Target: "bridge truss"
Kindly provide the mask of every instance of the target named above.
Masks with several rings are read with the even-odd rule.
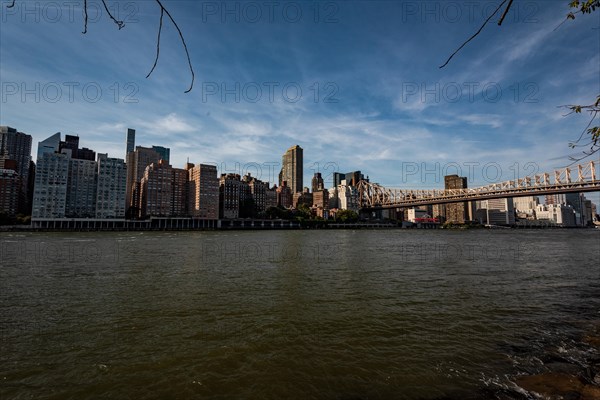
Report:
[[[396,208],[435,204],[439,204],[482,200],[511,197],[558,194],[576,192],[583,192],[600,191],[600,173],[598,169],[600,163],[593,161],[588,163],[556,170],[552,173],[545,173],[475,188],[457,189],[440,189],[422,190],[396,189],[386,188],[378,184],[365,181],[359,181],[357,186],[360,206],[364,209]]]

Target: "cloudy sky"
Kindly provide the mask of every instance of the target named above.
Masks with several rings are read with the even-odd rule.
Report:
[[[569,165],[568,155],[578,154],[567,145],[578,137],[590,119],[583,115],[565,116],[564,104],[589,104],[600,92],[600,14],[582,15],[561,25],[568,11],[568,0],[516,1],[501,27],[496,18],[443,69],[438,68],[483,22],[501,1],[200,1],[161,0],[181,28],[187,44],[195,76],[193,88],[188,94],[191,76],[185,52],[175,27],[165,14],[158,65],[150,77],[146,79],[155,59],[160,10],[156,1],[107,1],[110,10],[126,24],[120,31],[99,1],[89,0],[87,34],[83,34],[83,1],[38,2],[17,0],[13,9],[3,0],[0,15],[0,78],[2,86],[0,122],[32,135],[35,143],[56,132],[80,135],[80,145],[124,158],[126,128],[137,129],[136,145],[171,147],[171,164],[181,168],[185,161],[217,164],[222,172],[250,172],[272,182],[280,168],[281,156],[294,143],[304,148],[305,187],[314,172],[321,171],[330,186],[332,172],[359,170],[376,182],[392,187],[434,188],[443,186],[443,175],[457,173],[468,177],[470,186],[512,179]]]

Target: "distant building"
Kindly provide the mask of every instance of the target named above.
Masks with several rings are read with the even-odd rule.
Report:
[[[358,191],[356,187],[348,184],[348,182],[344,179],[337,189],[337,194],[339,206],[338,208],[345,210],[350,210],[358,212],[360,208],[359,204]]]
[[[58,152],[65,153],[63,150],[67,149],[70,150],[70,158],[78,158],[79,141],[79,137],[75,135],[65,135],[65,141],[60,140]]]
[[[565,196],[565,204],[573,208],[575,215],[575,224],[578,226],[586,226],[587,222],[585,214],[585,196],[581,193],[567,193]]]
[[[96,212],[96,218],[101,219],[121,219],[125,218],[126,208],[126,183],[127,173],[125,163],[123,159],[115,158],[109,158],[107,154],[98,154],[97,161],[98,166],[97,183]]]
[[[292,194],[302,192],[303,188],[303,150],[300,146],[296,145],[289,148],[283,156],[282,159],[282,169],[280,175],[280,179],[279,183],[281,187],[285,181],[290,189]]]
[[[220,218],[231,219],[239,218],[242,187],[244,184],[240,179],[240,175],[238,174],[228,173],[230,174],[222,174],[219,183],[219,208]]]
[[[141,213],[140,205],[141,203],[141,181],[145,173],[146,167],[153,163],[159,164],[158,163],[161,157],[154,149],[137,146],[133,152],[128,153],[127,158],[127,172],[126,195],[127,218],[138,218]]]
[[[296,209],[301,205],[304,205],[309,208],[312,206],[313,202],[313,196],[311,192],[305,191],[306,192],[299,193],[295,193],[292,197],[292,207]]]
[[[406,220],[415,223],[420,219],[426,218],[430,216],[429,215],[426,210],[421,209],[417,208],[411,208],[407,210],[406,211],[407,215],[406,216]]]
[[[329,209],[329,193],[327,189],[323,189],[317,191],[313,193],[313,202],[312,207],[315,208],[317,216],[324,217],[324,215]]]
[[[362,171],[352,171],[354,172],[349,172],[344,174],[344,178],[342,178],[346,180],[347,185],[351,186],[356,187],[358,186],[358,182],[362,180],[365,180],[364,175],[360,172]]]
[[[277,207],[278,203],[278,197],[277,188],[276,184],[273,188],[269,188],[267,184],[267,188],[265,192],[265,211],[270,208],[273,207]]]
[[[269,188],[268,183],[262,181],[248,174],[243,177],[243,181],[247,184],[251,199],[254,210],[257,214],[261,214],[265,212],[267,208],[267,191]]]
[[[332,182],[333,187],[336,187],[340,185],[343,179],[344,180],[345,178],[345,173],[333,172],[333,184]]]
[[[219,218],[219,180],[217,176],[217,168],[213,165],[200,164],[195,166],[189,163],[186,167],[188,171],[188,212],[191,217],[195,218],[215,220]]]
[[[451,203],[446,205],[445,217],[447,222],[462,224],[466,222],[469,218],[469,209],[468,202],[459,202],[455,203]],[[455,175],[444,176],[445,186],[445,190],[462,189],[467,189],[467,178]]]
[[[432,217],[437,219],[440,223],[442,223],[446,221],[446,208],[444,204],[434,204],[432,208]]]
[[[60,133],[56,133],[38,144],[38,153],[34,187],[32,214],[32,220],[41,219],[64,218],[66,209],[67,190],[69,169],[70,151],[63,153],[58,153],[60,145]]]
[[[512,198],[501,198],[499,199],[493,199],[478,201],[476,203],[476,218],[481,224],[492,225],[515,225],[515,212]]]
[[[172,168],[172,193],[171,210],[170,215],[174,217],[184,217],[188,216],[187,206],[188,208],[188,172],[186,169]]]
[[[32,141],[32,136],[18,131],[17,129],[6,126],[0,126],[0,169],[7,169],[15,171],[18,175],[18,179],[8,172],[4,174],[5,178],[18,185],[17,200],[16,204],[7,209],[0,205],[0,212],[6,212],[10,214],[16,213],[31,214],[31,205],[32,187],[29,183],[33,180],[32,159],[31,155]],[[5,204],[13,204],[12,200]],[[8,178],[9,175],[13,177]]]
[[[171,217],[173,194],[173,176],[172,167],[164,160],[160,160],[159,162],[150,164],[146,168],[140,183],[141,192],[140,213],[140,217]]]
[[[315,173],[312,179],[311,184],[312,191],[313,193],[324,189],[324,181],[321,174],[321,173],[316,172],[318,173]]]
[[[68,172],[65,217],[70,218],[93,218],[96,216],[97,174],[97,162],[85,159],[77,159],[71,158],[69,161],[69,170]]]
[[[545,204],[548,205],[556,204],[557,205],[566,204],[566,194],[553,194],[551,195],[546,195],[545,198]]]
[[[15,169],[10,169],[0,168],[0,213],[3,213],[10,217],[16,216],[18,212],[20,196],[21,196],[22,183],[22,179]]]
[[[593,209],[591,200],[590,200],[585,199],[583,203],[584,226],[589,226],[593,225],[594,217]]]
[[[575,215],[574,210],[569,206],[562,204],[548,204],[544,205],[538,205],[536,208],[536,215],[538,220],[546,220],[558,225],[566,227],[572,227],[576,226]]]
[[[287,181],[283,181],[281,186],[276,189],[277,195],[277,206],[285,208],[291,208],[293,205],[293,197],[291,189],[287,185]]]
[[[539,206],[539,198],[535,196],[527,196],[525,197],[517,197],[513,198],[513,203],[515,210],[516,215],[521,219],[527,219],[531,220],[535,219],[535,211],[538,204]]]
[[[340,207],[339,204],[338,187],[339,185],[333,187],[328,190],[329,198],[329,202],[328,209],[333,210],[331,209],[336,209]],[[335,178],[334,176],[334,180],[335,182]],[[341,185],[341,180],[340,183]]]
[[[161,146],[152,146],[152,149],[157,152],[160,156],[160,159],[165,160],[168,165],[170,162],[170,148],[166,148]]]
[[[125,156],[126,158],[128,153],[135,151],[135,129],[127,129],[126,150]]]

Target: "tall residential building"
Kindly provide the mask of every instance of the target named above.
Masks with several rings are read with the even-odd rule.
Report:
[[[316,215],[323,218],[327,218],[327,212],[329,209],[329,194],[327,189],[322,189],[324,190],[319,190],[313,193],[313,202],[312,206],[316,209]]]
[[[141,189],[140,185],[146,169],[146,167],[153,163],[158,163],[161,157],[154,149],[137,146],[133,152],[128,153],[127,158],[127,172],[126,195],[126,200],[127,216],[130,218],[136,218],[140,216]]]
[[[324,182],[321,173],[316,172],[314,175],[311,182],[311,188],[313,193],[324,189]]]
[[[459,202],[455,203],[446,204],[446,221],[449,222],[461,224],[465,223],[469,217],[469,211],[468,202]],[[459,189],[463,189],[467,188],[467,178],[456,175],[449,175],[444,177],[445,187],[446,190]]]
[[[187,211],[188,201],[188,172],[186,169],[172,168],[172,193],[171,212],[171,216],[176,217],[184,217],[188,215]]]
[[[64,218],[66,208],[67,190],[69,169],[70,151],[66,153],[58,153],[60,145],[60,133],[56,133],[38,144],[38,153],[34,187],[32,214],[32,220],[50,218]]]
[[[337,194],[339,206],[340,209],[348,210],[352,210],[358,212],[360,208],[359,205],[358,191],[356,187],[348,184],[345,178],[337,188]]]
[[[159,162],[148,165],[140,182],[141,193],[139,217],[170,217],[172,212],[173,190],[173,176],[172,167],[164,160],[160,160]]]
[[[19,202],[21,195],[22,180],[18,172],[14,169],[0,168],[0,213],[6,214],[7,216],[12,217],[16,216],[18,212]]]
[[[195,166],[192,164],[187,164],[186,168],[188,172],[188,214],[194,218],[215,220],[219,218],[219,181],[217,173],[217,166],[201,164]]]
[[[267,191],[269,187],[268,184],[248,174],[243,177],[243,181],[247,184],[250,194],[250,197],[252,200],[254,211],[259,214],[265,212],[267,208],[266,206],[267,202]]]
[[[14,128],[6,126],[0,126],[0,169],[7,169],[14,170],[18,175],[18,188],[16,208],[13,210],[19,213],[29,214],[31,210],[31,205],[30,201],[32,189],[29,184],[31,178],[33,178],[31,168],[31,155],[32,139],[31,135],[19,132]],[[15,163],[9,168],[8,164],[11,160]],[[8,210],[0,206],[0,212]],[[15,174],[6,173],[6,177]],[[17,179],[13,177],[11,181]]]
[[[126,182],[127,176],[125,163],[123,159],[115,158],[110,158],[105,154],[98,154],[97,194],[96,201],[96,218],[103,219],[121,219],[125,218],[126,188]]]
[[[281,186],[276,188],[277,198],[277,206],[285,208],[291,208],[293,205],[293,197],[292,192],[289,186],[287,186],[287,181],[283,181]]]
[[[96,214],[97,174],[97,162],[84,159],[77,159],[71,158],[69,161],[69,169],[67,183],[67,190],[65,214],[66,218],[94,218]]]
[[[280,186],[282,186],[284,181],[285,181],[293,194],[303,191],[303,150],[300,146],[296,145],[289,148],[283,156],[282,159],[282,168],[280,176]]]
[[[170,148],[166,148],[161,146],[152,146],[152,149],[157,152],[160,156],[161,159],[166,161],[167,164],[170,163]]]
[[[222,174],[219,183],[219,214],[220,218],[231,219],[239,218],[240,206],[244,183],[240,179],[240,174],[227,173],[229,174]]]
[[[135,129],[129,129],[131,128],[127,129],[126,146],[126,151],[125,156],[126,158],[128,153],[135,151]]]
[[[276,184],[273,188],[269,188],[267,183],[267,187],[265,193],[265,211],[270,208],[273,207],[277,207],[278,203],[278,196]]]

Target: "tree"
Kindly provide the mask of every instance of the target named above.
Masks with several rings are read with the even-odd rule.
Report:
[[[359,218],[358,214],[354,211],[350,210],[339,210],[336,214],[336,220],[338,220],[343,223],[349,222],[347,223],[357,222]]]
[[[577,140],[569,144],[570,148],[582,147],[590,149],[583,151],[583,156],[579,157],[569,157],[574,163],[588,157],[600,150],[600,126],[591,126],[600,111],[600,94],[594,103],[587,105],[571,105],[561,106],[571,110],[567,115],[574,113],[582,113],[582,111],[586,111],[590,113],[590,121]],[[498,22],[500,27],[512,5],[514,0],[503,0],[494,11],[484,22],[476,32],[459,46],[447,59],[439,68],[444,68],[456,54],[472,40],[480,34],[484,28],[499,11],[508,2]],[[600,7],[600,0],[573,0],[569,2],[570,10],[561,24],[555,28],[556,31],[564,22],[575,19],[577,14],[590,14]],[[590,141],[583,140],[586,133],[590,135]]]

